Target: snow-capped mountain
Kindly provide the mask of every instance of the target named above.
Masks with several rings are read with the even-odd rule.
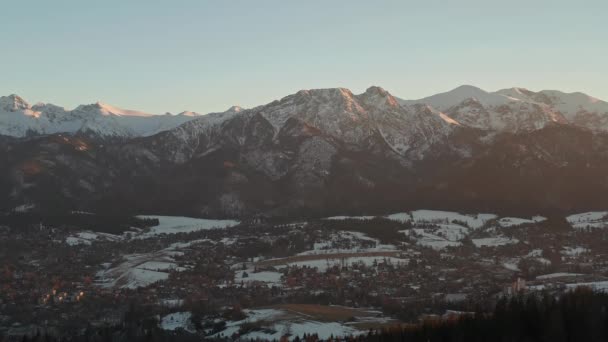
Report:
[[[276,145],[285,139],[298,139],[314,135],[323,136],[326,144],[334,144],[338,141],[356,150],[365,150],[380,144],[390,152],[407,159],[421,159],[431,146],[446,140],[457,123],[439,112],[425,105],[400,105],[392,95],[380,87],[371,87],[358,96],[343,88],[303,90],[268,104],[247,110],[230,110],[224,113],[209,114],[164,133],[162,146],[175,146],[171,151],[173,161],[184,162],[197,155],[204,155],[226,144],[248,148],[265,143]],[[286,159],[286,155],[276,154],[272,158]]]
[[[444,113],[461,124],[477,128],[504,131],[527,131],[541,128],[550,123],[571,124],[595,130],[608,130],[608,103],[581,93],[565,93],[557,91],[547,90],[535,92],[522,88],[514,88],[504,89],[494,92],[487,92],[481,89],[468,85],[459,87],[450,91],[417,100],[400,100],[402,104],[422,103],[430,105]]]
[[[324,215],[371,212],[421,207],[498,211],[506,209],[590,210],[595,204],[608,202],[608,137],[606,103],[581,94],[567,94],[551,91],[532,92],[521,88],[505,89],[491,93],[467,85],[449,92],[414,101],[399,100],[380,87],[371,87],[359,95],[343,88],[303,90],[272,102],[249,109],[234,107],[225,112],[202,115],[190,112],[156,116],[97,103],[68,110],[49,104],[30,105],[17,96],[0,98],[0,213],[23,205],[89,211],[116,210],[117,205],[130,212],[161,212],[169,214],[243,216],[260,213],[271,215]],[[123,137],[98,142],[99,135]],[[90,134],[65,134],[61,132],[78,132]]]
[[[608,103],[582,93],[565,93],[553,90],[535,92],[522,88],[511,88],[490,92],[465,84],[450,91],[415,100],[403,100],[394,97],[380,87],[370,87],[364,94],[356,95],[345,88],[304,90],[275,102],[254,108],[273,126],[276,135],[290,118],[296,118],[324,131],[337,134],[350,143],[361,143],[372,134],[379,133],[397,153],[404,153],[414,147],[409,140],[402,138],[411,134],[394,134],[395,130],[402,132],[416,126],[422,127],[428,124],[427,120],[435,120],[431,125],[444,125],[446,130],[455,125],[470,127],[485,130],[514,132],[537,130],[551,123],[575,125],[598,131],[608,131]],[[101,103],[82,105],[72,110],[51,104],[40,103],[32,106],[17,95],[0,97],[0,135],[19,137],[38,134],[71,133],[79,132],[104,137],[127,137],[148,136],[177,127],[201,115],[194,112],[186,111],[176,115],[154,115],[134,110],[128,110]],[[403,127],[404,119],[422,110],[427,114],[417,116],[422,121],[410,120]],[[392,123],[382,129],[376,125],[386,119]],[[234,106],[225,113],[243,112],[242,108]],[[439,137],[434,133],[425,137]],[[196,125],[202,124],[213,119],[207,119]]]
[[[81,105],[70,111],[62,107],[51,104],[40,103],[32,106],[19,96],[13,95],[0,97],[0,134],[15,137],[23,137],[29,135],[35,135],[61,133],[83,133],[103,137],[127,137],[147,136],[176,127],[201,115],[191,112],[186,112],[175,115],[168,114],[162,115],[154,115],[138,111],[123,109],[99,102],[94,104]]]

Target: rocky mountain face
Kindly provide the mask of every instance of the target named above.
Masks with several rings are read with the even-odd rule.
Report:
[[[80,106],[69,114],[80,119],[97,110],[97,117],[115,119],[129,129],[116,135],[102,134],[109,121],[64,133],[0,138],[0,210],[49,210],[122,211],[130,213],[157,213],[210,216],[291,215],[317,215],[379,213],[402,209],[429,208],[501,212],[569,211],[599,209],[608,199],[608,134],[602,125],[608,117],[607,103],[584,95],[544,91],[537,93],[518,88],[489,93],[475,87],[463,86],[452,91],[420,100],[406,101],[398,99],[379,87],[372,87],[358,96],[346,89],[303,90],[277,101],[247,110],[236,107],[225,112],[204,115],[153,135],[141,133],[160,129],[150,124],[151,129],[135,131],[120,119],[148,117],[119,111],[104,105]],[[49,105],[31,107],[17,98],[2,98],[0,116],[18,112],[22,117],[43,118],[57,124],[66,117],[61,110]]]

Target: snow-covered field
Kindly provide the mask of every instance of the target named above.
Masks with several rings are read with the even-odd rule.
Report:
[[[152,238],[164,234],[190,233],[202,230],[217,229],[222,229],[238,225],[241,222],[234,220],[216,220],[171,216],[139,215],[138,218],[149,219],[159,219],[159,224],[146,231],[138,229],[130,230],[125,232],[121,235],[116,235],[98,232],[86,231],[79,232],[71,235],[65,239],[65,243],[73,246],[80,245],[90,245],[95,241],[111,241]]]
[[[312,250],[299,253],[298,255],[334,254],[339,253],[374,252],[385,251],[393,251],[397,250],[397,247],[391,244],[381,244],[379,240],[372,238],[361,232],[341,231],[336,232],[332,232],[329,238],[327,239],[315,242]]]
[[[417,211],[397,213],[385,216],[384,218],[400,222],[411,222],[415,225],[425,223],[463,223],[470,228],[475,229],[481,228],[487,223],[495,219],[498,226],[504,228],[528,224],[532,224],[545,221],[546,217],[537,215],[530,218],[508,217],[499,217],[493,214],[464,214],[448,211],[426,210],[415,210]],[[608,228],[608,211],[597,211],[595,212],[588,212],[571,215],[566,217],[566,219],[574,229],[599,228]],[[363,219],[374,218],[370,216],[340,216],[341,219]]]
[[[541,216],[535,216],[530,219],[519,218],[515,217],[505,217],[501,218],[496,222],[502,227],[508,227],[517,226],[525,224],[532,224],[541,222],[546,220],[546,218]]]
[[[487,221],[497,218],[497,216],[493,214],[462,214],[448,211],[428,210],[416,210],[409,212],[403,212],[382,216],[383,218],[403,223],[408,222],[446,223],[451,223],[455,221],[463,222],[465,224],[469,227],[475,229],[482,227]],[[333,216],[325,219],[340,220],[352,219],[363,220],[376,218],[373,216]]]
[[[385,216],[387,219],[403,223],[406,222],[408,222],[412,220],[412,216],[408,213],[396,213]]]
[[[506,245],[510,244],[514,244],[519,242],[517,239],[499,236],[500,237],[492,237],[486,238],[472,239],[473,244],[477,247],[494,247]]]
[[[337,337],[343,337],[353,335],[361,335],[368,331],[360,330],[346,323],[332,322],[323,322],[315,319],[308,315],[290,310],[271,308],[273,309],[254,309],[242,310],[248,317],[239,321],[228,321],[225,329],[211,337],[217,337],[221,334],[228,337],[239,332],[240,328],[245,324],[257,324],[258,327],[240,336],[242,340],[252,339],[271,340],[279,340],[286,335],[290,335],[289,339],[293,340],[296,336],[301,337],[305,334],[317,334],[320,339],[328,339],[332,336]],[[387,318],[370,316],[368,317],[359,317],[360,321],[365,322],[384,322]]]
[[[496,218],[497,216],[493,214],[479,214],[469,215],[446,211],[424,210],[417,210],[410,213],[414,222],[446,223],[462,222],[472,229],[476,229],[480,228],[488,221]]]
[[[506,217],[499,218],[497,215],[489,213],[471,214],[465,214],[448,211],[422,209],[409,212],[403,212],[382,216],[383,218],[403,223],[408,222],[412,222],[415,226],[416,224],[431,223],[444,224],[457,223],[472,229],[478,229],[482,227],[492,220],[495,220],[499,227],[508,227],[529,224],[538,223],[546,220],[546,218],[538,215],[530,218]],[[349,219],[356,220],[368,220],[381,216],[335,216],[326,218],[329,220],[345,220]]]
[[[328,217],[324,219],[326,220],[370,220],[375,218],[375,216],[332,216],[334,217]]]
[[[305,334],[317,334],[320,339],[326,340],[330,338],[331,336],[338,337],[363,334],[366,332],[335,322],[323,322],[308,320],[299,320],[293,322],[289,321],[285,321],[272,324],[267,328],[271,329],[267,331],[254,331],[241,336],[245,339],[280,340],[283,335],[290,334],[293,336],[302,336]]]
[[[73,246],[80,245],[91,245],[93,241],[98,241],[102,240],[111,241],[117,241],[123,238],[117,235],[110,234],[104,233],[97,233],[89,231],[83,231],[67,237],[64,241],[69,245]]]
[[[461,245],[462,243],[457,240],[451,240],[447,237],[453,237],[457,235],[450,234],[445,237],[440,236],[429,232],[434,230],[418,229],[413,229],[409,230],[404,230],[400,231],[411,238],[415,240],[417,245],[427,247],[438,250],[444,249],[448,247],[456,247]]]
[[[602,228],[608,228],[608,211],[600,211],[596,212],[589,212],[571,215],[565,218],[574,229],[584,229],[591,228],[589,229]]]
[[[604,292],[608,291],[608,281],[596,281],[598,282],[577,283],[567,284],[566,286],[571,289],[574,289],[578,287],[588,287],[596,291],[600,292]]]
[[[145,287],[160,281],[167,280],[171,271],[179,272],[185,270],[174,262],[174,256],[179,252],[170,246],[169,248],[154,253],[140,254],[135,254],[123,256],[123,262],[114,267],[108,267],[98,272],[96,276],[98,285],[104,287],[116,287],[134,289],[140,287]]]
[[[371,266],[386,262],[396,265],[407,265],[410,260],[394,257],[366,256],[360,256],[358,257],[332,258],[311,260],[290,262],[286,263],[285,266],[293,266],[317,268],[319,272],[324,272],[329,268],[338,265],[352,266],[354,264],[362,264],[367,266]]]
[[[256,272],[252,269],[245,270],[235,271],[235,282],[237,285],[251,283],[265,283],[269,287],[275,286],[280,287],[282,274],[277,272],[269,271],[262,271]]]
[[[572,277],[581,276],[584,274],[576,273],[572,273],[560,272],[556,272],[558,273],[554,273],[543,275],[537,276],[536,279],[539,280],[543,280],[557,278]]]
[[[193,218],[187,217],[167,216],[145,215],[141,215],[137,218],[148,219],[159,219],[159,225],[150,228],[150,230],[140,235],[139,238],[148,238],[163,234],[189,233],[202,230],[217,229],[222,229],[238,225],[241,222],[234,220],[216,220]]]
[[[168,330],[173,331],[178,329],[182,329],[186,331],[194,332],[195,330],[191,321],[191,316],[192,316],[190,312],[175,312],[162,317],[159,323],[160,328],[164,330]]]
[[[566,246],[562,248],[561,254],[568,257],[576,257],[582,254],[590,252],[590,250],[581,246],[575,247]]]

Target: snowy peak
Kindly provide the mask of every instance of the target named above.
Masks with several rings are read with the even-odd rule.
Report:
[[[430,105],[436,109],[443,112],[454,106],[461,104],[464,100],[473,100],[484,106],[497,106],[502,105],[514,100],[500,94],[491,93],[476,87],[468,85],[462,85],[450,91],[434,95],[418,100],[402,100],[402,104],[413,104],[420,103]]]
[[[506,96],[515,99],[524,100],[531,99],[535,94],[535,93],[527,89],[518,87],[511,87],[513,88],[508,88],[499,90],[495,93],[497,94]]]
[[[75,109],[82,112],[89,112],[93,114],[97,114],[105,116],[126,116],[145,117],[149,117],[153,115],[151,114],[133,110],[124,109],[107,104],[100,102],[95,102],[97,103],[86,105],[81,105]]]
[[[201,114],[191,111],[184,111],[176,115],[179,115],[177,116],[192,117],[197,117],[201,115]],[[169,113],[165,114],[168,115],[172,115]]]
[[[293,97],[294,102],[301,104],[310,103],[332,103],[345,106],[352,110],[357,105],[353,94],[349,89],[343,88],[328,88],[324,89],[316,89],[300,90],[295,94],[284,98],[280,101],[290,100]]]
[[[380,87],[376,86],[371,86],[362,94],[358,96],[358,97],[364,104],[378,108],[387,109],[391,108],[394,109],[400,106],[396,98],[392,96],[389,92]]]
[[[14,112],[26,110],[31,108],[29,104],[25,100],[19,96],[15,94],[10,94],[12,95],[0,97],[0,110],[7,112]]]
[[[608,103],[580,92],[568,93],[554,90],[532,91],[526,88],[514,87],[491,92],[469,85],[463,85],[449,91],[416,100],[404,100],[396,98],[380,86],[371,86],[363,93],[356,95],[346,88],[335,88],[302,90],[271,103],[246,110],[238,106],[232,106],[227,111],[208,116],[189,111],[174,115],[155,115],[135,110],[125,109],[101,102],[79,106],[72,110],[51,104],[40,103],[33,106],[17,95],[0,96],[0,134],[20,137],[29,134],[75,133],[86,129],[98,135],[135,137],[152,135],[165,130],[169,130],[196,118],[206,117],[199,125],[220,123],[232,117],[258,115],[270,123],[276,137],[289,119],[295,119],[329,134],[343,134],[348,143],[359,143],[369,138],[370,132],[375,132],[378,124],[387,125],[429,127],[437,126],[437,130],[447,131],[442,125],[471,127],[485,130],[514,132],[540,129],[550,123],[570,124],[594,130],[608,131]],[[428,124],[414,122],[417,120],[430,120]]]
[[[235,105],[236,106],[231,106],[226,112],[234,113],[238,113],[244,110],[242,107]]]
[[[520,87],[507,88],[494,92],[489,92],[473,86],[464,85],[447,92],[434,95],[418,100],[400,100],[401,105],[420,104],[427,104],[438,110],[446,116],[458,122],[463,125],[486,130],[505,131],[526,131],[539,129],[550,123],[571,124],[595,130],[608,130],[608,103],[582,93],[565,93],[557,91],[544,91],[536,92]]]
[[[608,103],[596,98],[580,92],[569,93],[553,90],[544,90],[539,92],[539,96],[546,96],[551,102],[551,103],[568,117],[571,118],[577,114],[583,112],[608,115]]]
[[[154,115],[139,111],[124,109],[100,102],[79,106],[72,110],[67,110],[62,107],[51,104],[41,103],[31,106],[18,95],[0,96],[0,135],[4,135],[16,137],[23,137],[27,135],[39,135],[59,133],[85,133],[103,137],[125,137],[146,136],[174,128],[194,118],[189,116]]]

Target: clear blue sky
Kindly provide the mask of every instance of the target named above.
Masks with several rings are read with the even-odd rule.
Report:
[[[539,90],[547,88],[583,92],[608,100],[608,1],[533,1],[467,1],[328,1],[297,0],[206,1],[104,0],[3,1],[0,13],[0,94],[17,93],[32,102],[51,102],[71,108],[77,104],[101,101],[122,107],[158,113],[191,110],[203,113],[223,110],[236,104],[247,107],[265,103],[302,89],[346,86],[358,94],[370,85],[378,85],[403,98],[419,98],[467,83],[489,90],[518,86]]]

